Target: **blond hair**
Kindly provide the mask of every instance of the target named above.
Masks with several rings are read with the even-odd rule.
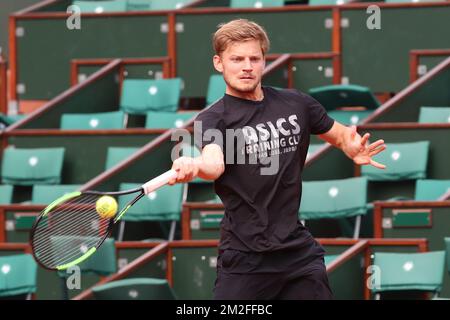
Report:
[[[214,33],[213,38],[213,46],[216,54],[219,55],[232,43],[236,42],[240,42],[252,40],[258,40],[260,43],[263,55],[268,51],[270,46],[270,42],[267,35],[265,31],[261,26],[254,22],[246,19],[238,19],[225,23],[217,25],[219,29]]]

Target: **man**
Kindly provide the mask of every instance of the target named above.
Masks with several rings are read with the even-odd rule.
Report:
[[[221,234],[214,299],[332,299],[332,294],[329,286],[323,258],[324,251],[298,219],[298,211],[301,195],[301,175],[309,144],[310,134],[318,134],[320,138],[339,148],[357,164],[385,168],[371,158],[386,148],[381,140],[368,145],[369,133],[361,137],[355,127],[349,128],[338,123],[329,117],[322,106],[312,98],[296,90],[281,90],[261,86],[261,79],[265,64],[265,55],[269,47],[269,41],[263,28],[249,20],[237,19],[220,26],[212,39],[216,54],[213,58],[214,68],[223,74],[226,85],[226,95],[200,114],[196,119],[202,127],[197,143],[202,150],[201,156],[196,158],[182,157],[174,161],[172,168],[178,172],[178,177],[169,183],[186,182],[198,176],[202,178],[215,181],[215,189],[225,207],[225,214],[221,224]],[[207,130],[219,131],[224,139],[206,139]],[[239,134],[229,138],[228,131],[232,129]],[[241,136],[241,145],[232,143]],[[244,155],[245,164],[236,159]],[[274,167],[270,173],[269,164]]]

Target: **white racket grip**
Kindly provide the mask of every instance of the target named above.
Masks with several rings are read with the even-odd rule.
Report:
[[[177,172],[172,169],[151,180],[145,183],[142,187],[144,189],[144,193],[147,195],[157,189],[165,185],[172,179],[177,177]]]

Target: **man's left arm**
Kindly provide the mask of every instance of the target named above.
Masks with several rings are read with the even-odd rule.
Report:
[[[356,126],[347,127],[335,121],[331,129],[324,134],[318,135],[321,139],[339,148],[351,159],[358,165],[370,165],[383,170],[386,166],[373,160],[372,157],[386,149],[386,147],[383,140],[378,140],[374,143],[368,144],[368,140],[371,134],[366,133],[361,137],[356,130]]]

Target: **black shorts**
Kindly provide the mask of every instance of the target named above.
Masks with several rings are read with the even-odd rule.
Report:
[[[288,300],[328,300],[333,298],[329,284],[324,261],[322,256],[316,257],[304,264],[290,264],[286,270],[277,270],[273,267],[290,260],[295,258],[284,255],[272,255],[251,253],[234,250],[225,250],[219,254],[217,269],[217,277],[214,290],[214,299],[219,300],[273,300],[277,299]]]

